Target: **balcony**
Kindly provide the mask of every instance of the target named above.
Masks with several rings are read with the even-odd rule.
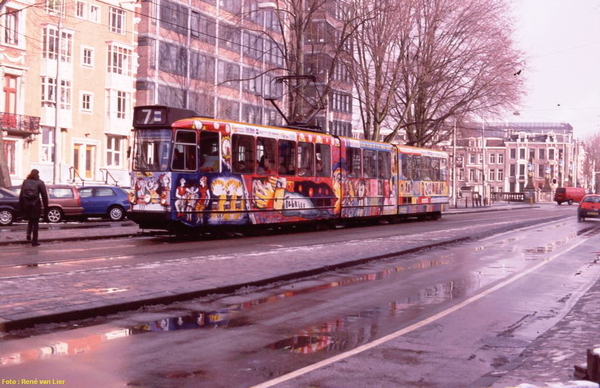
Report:
[[[5,132],[9,135],[22,137],[23,138],[32,137],[40,133],[39,126],[40,128],[40,117],[29,116],[2,112],[0,115],[0,124],[1,130]]]

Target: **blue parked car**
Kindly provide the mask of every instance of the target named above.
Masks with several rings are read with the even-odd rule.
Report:
[[[108,218],[112,221],[119,221],[125,218],[130,209],[129,195],[127,191],[117,186],[84,186],[78,188],[80,198],[83,209],[83,219],[90,217],[99,217]]]

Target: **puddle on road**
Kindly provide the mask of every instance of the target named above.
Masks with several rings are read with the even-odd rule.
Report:
[[[38,359],[44,359],[57,356],[77,354],[94,350],[107,341],[134,335],[152,332],[166,332],[180,330],[219,328],[231,328],[249,325],[248,317],[239,314],[244,310],[263,304],[276,302],[296,296],[329,289],[385,279],[395,274],[411,270],[420,270],[449,264],[449,260],[430,260],[404,266],[396,266],[385,270],[352,277],[301,289],[288,291],[270,296],[232,305],[212,311],[197,311],[184,316],[179,316],[160,319],[125,328],[120,328],[82,338],[53,343],[42,347],[4,355],[0,354],[0,365],[12,365]],[[303,331],[297,335],[268,346],[274,349],[282,349],[288,347],[302,353],[306,353],[307,349],[320,350],[335,344],[335,349],[339,350],[349,341],[336,341],[330,336],[334,333],[346,332],[345,336],[353,336],[347,330],[357,333],[373,332],[358,322],[368,321],[367,327],[377,325],[377,321],[383,317],[394,317],[413,308],[415,313],[420,310],[422,305],[439,303],[459,296],[467,287],[458,287],[455,281],[427,287],[406,299],[391,302],[384,306],[358,312],[317,325]],[[291,343],[298,346],[287,346]],[[348,349],[355,346],[348,345]]]

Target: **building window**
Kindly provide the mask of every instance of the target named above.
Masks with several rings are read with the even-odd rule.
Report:
[[[6,11],[4,15],[4,43],[11,45],[19,45],[19,10],[14,9],[10,8],[6,8]]]
[[[548,152],[548,159],[553,160],[554,160],[554,149],[549,149]]]
[[[508,176],[515,177],[516,175],[516,164],[511,164],[510,167],[510,175]]]
[[[496,162],[496,154],[494,153],[490,153],[489,158],[489,164],[495,164]]]
[[[490,169],[489,172],[489,179],[490,181],[494,181],[496,180],[496,176],[495,169]]]
[[[473,182],[476,181],[476,170],[472,168],[470,169],[469,170],[469,181]]]
[[[122,148],[121,146],[123,138],[121,136],[107,135],[107,146],[106,151],[107,149],[106,156],[107,156],[106,163],[106,167],[121,167],[121,162]]]
[[[205,42],[215,45],[216,43],[216,22],[214,18],[192,11],[191,22],[191,36]]]
[[[110,73],[119,74],[127,76],[132,76],[132,50],[127,48],[122,47],[113,45],[108,46],[108,72]]]
[[[539,157],[539,159],[543,160],[544,158],[545,160],[545,149],[539,149],[538,153]]]
[[[131,93],[122,91],[114,90],[109,90],[107,93],[107,108],[108,106],[107,115],[108,118],[125,119],[129,117],[128,113],[131,108]]]
[[[81,18],[85,18],[86,16],[86,3],[81,1],[77,1],[76,4],[76,17]]]
[[[89,18],[90,21],[99,23],[100,21],[100,10],[98,6],[90,5]]]
[[[46,13],[55,15],[60,13],[64,17],[65,1],[63,0],[46,0],[45,7],[45,11]]]
[[[469,164],[475,164],[475,154],[469,154]]]
[[[226,48],[232,51],[239,52],[240,48],[241,40],[241,32],[237,26],[229,25],[220,23],[219,28],[219,36],[220,42],[222,47]]]
[[[125,34],[126,26],[125,11],[121,9],[114,7],[110,7],[109,14],[109,27],[110,31],[116,33],[121,34]]]
[[[58,30],[53,27],[46,27],[43,32],[43,58],[54,60],[58,59],[59,47],[59,37]],[[73,34],[67,31],[62,31],[60,39],[60,57],[62,62],[71,63],[73,40]]]
[[[240,77],[240,66],[236,64],[222,61],[219,61],[218,66],[218,80],[219,84],[223,84],[223,86],[234,87],[236,86]],[[227,82],[229,81],[235,81],[235,85],[233,85],[233,82]]]
[[[50,107],[54,105],[55,97],[55,91],[56,87],[54,78],[46,77],[42,77],[41,88],[42,86],[42,94],[41,98],[42,106],[50,106]]]
[[[498,169],[497,172],[497,180],[499,181],[503,181],[504,179],[504,174],[503,169]]]
[[[42,133],[42,139],[41,146],[42,150],[41,157],[41,161],[46,162],[54,162],[54,129],[49,127],[41,127]]]
[[[511,148],[510,151],[510,159],[516,159],[516,150],[515,148]]]
[[[41,98],[42,106],[53,106],[56,101],[56,79],[49,77],[42,77],[41,84]],[[65,80],[61,80],[60,97],[60,109],[71,110],[71,81]]]
[[[220,0],[220,8],[235,14],[239,14],[241,11],[241,1],[239,0]]]
[[[82,57],[81,55],[82,61],[82,65],[88,67],[93,67],[94,58],[93,53],[94,55],[94,50],[91,48],[84,48],[86,47],[82,48]]]
[[[519,167],[519,175],[518,179],[525,179],[525,166],[524,164],[520,164]]]
[[[81,110],[85,112],[92,112],[93,102],[93,94],[88,92],[82,92],[81,95]]]
[[[525,151],[527,151],[523,148],[520,148],[519,151],[519,159],[525,159]]]
[[[184,76],[187,74],[188,66],[188,51],[187,47],[180,45],[161,42],[159,49],[159,62],[160,70],[173,74]]]
[[[498,155],[498,164],[503,164],[504,162],[504,154],[500,153]]]

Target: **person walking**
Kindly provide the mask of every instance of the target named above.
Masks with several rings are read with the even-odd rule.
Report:
[[[39,246],[38,238],[39,220],[42,213],[42,201],[43,203],[43,208],[48,210],[48,196],[45,184],[39,177],[39,171],[36,169],[32,169],[30,173],[24,181],[21,187],[19,198],[21,208],[25,216],[28,220],[27,232],[26,239],[32,241],[32,246]]]

